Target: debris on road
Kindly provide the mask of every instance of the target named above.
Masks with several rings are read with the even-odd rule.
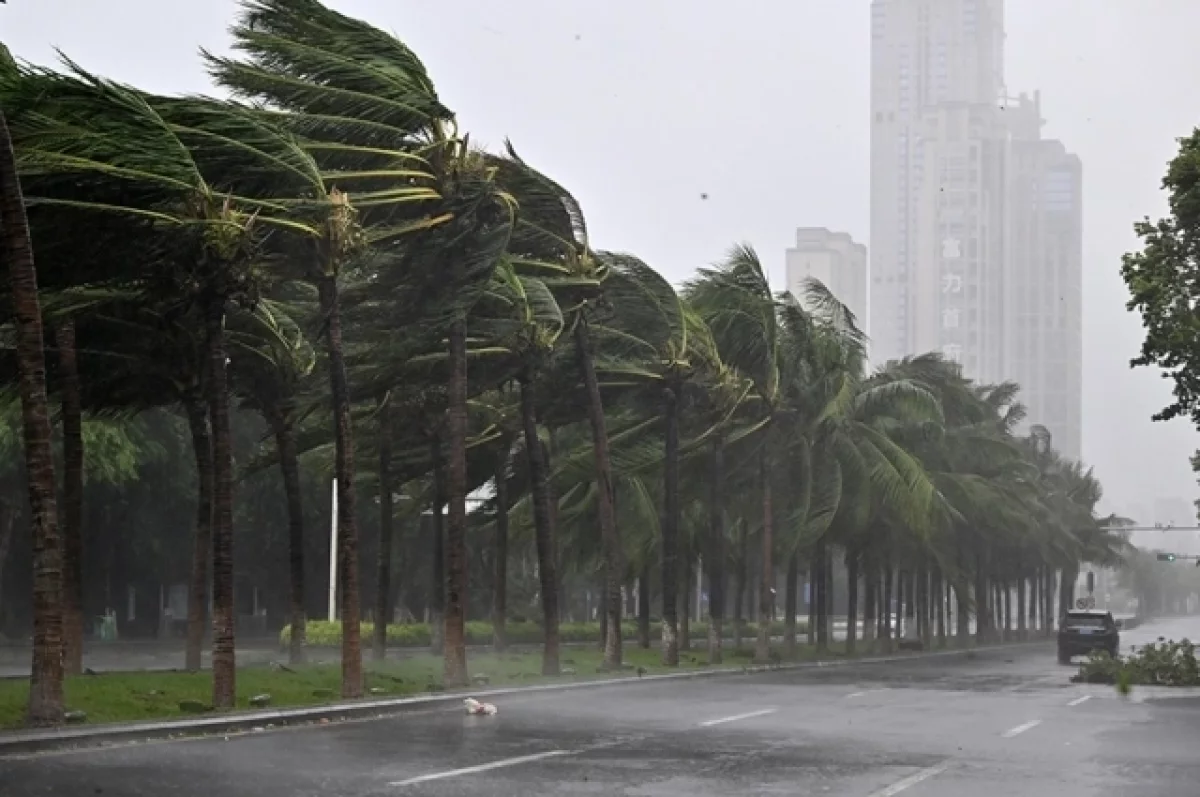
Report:
[[[485,715],[490,716],[497,714],[497,709],[495,705],[490,703],[484,703],[471,698],[465,698],[464,705],[468,715]]]

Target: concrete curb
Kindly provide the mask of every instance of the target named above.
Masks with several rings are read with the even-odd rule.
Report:
[[[461,690],[445,694],[359,701],[288,709],[241,711],[221,715],[147,722],[115,723],[90,726],[63,726],[52,728],[0,732],[0,757],[68,748],[97,747],[124,742],[211,736],[329,721],[391,716],[416,711],[459,705],[468,696],[484,699],[516,695],[638,685],[666,681],[830,668],[924,660],[1051,645],[1049,641],[1036,641],[939,651],[829,660],[762,666],[726,667],[683,672],[511,687],[477,691]]]

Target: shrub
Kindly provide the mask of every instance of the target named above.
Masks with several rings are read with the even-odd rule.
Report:
[[[392,624],[387,627],[387,638],[389,646],[401,648],[416,648],[429,646],[431,639],[430,626],[425,623]],[[307,642],[310,647],[337,647],[341,645],[341,622],[314,620],[307,623]],[[559,627],[560,641],[564,643],[600,642],[600,624],[596,622],[580,623],[562,623]],[[527,620],[506,623],[508,644],[540,644],[544,640],[541,625]],[[471,645],[487,645],[492,643],[493,627],[488,621],[468,621],[465,627],[467,643]],[[708,622],[700,621],[689,624],[692,641],[702,643],[708,636]],[[627,620],[622,623],[622,638],[632,642],[637,639],[637,620]],[[370,640],[374,633],[374,623],[364,621],[360,627],[363,640]],[[743,623],[745,640],[752,640],[757,634],[757,624]],[[651,641],[661,640],[661,621],[653,621],[650,628]],[[280,645],[285,646],[290,642],[291,628],[289,624],[280,631]],[[771,624],[771,636],[784,635],[784,622],[778,621]],[[725,621],[725,637],[730,638],[733,630],[732,622]],[[806,631],[806,622],[797,622],[797,633],[803,635]]]
[[[1185,638],[1180,641],[1164,641],[1149,644],[1135,650],[1131,656],[1112,658],[1102,652],[1091,654],[1072,680],[1076,682],[1117,684],[1124,687],[1125,692],[1131,685],[1195,686],[1200,685],[1200,665],[1197,661],[1195,645]]]

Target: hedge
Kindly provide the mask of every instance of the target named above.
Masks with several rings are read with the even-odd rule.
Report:
[[[396,647],[427,647],[431,644],[430,625],[423,623],[408,624],[390,624],[387,629],[388,645]],[[342,626],[340,622],[310,621],[307,625],[307,644],[313,647],[336,647],[341,645]],[[559,626],[560,641],[568,643],[598,642],[600,638],[600,624],[596,622],[584,623],[564,623]],[[543,640],[542,626],[530,621],[514,621],[506,624],[507,640],[509,644],[540,644]],[[473,645],[490,645],[493,640],[493,627],[489,621],[471,621],[466,623],[467,643]],[[707,638],[708,624],[702,621],[690,623],[690,634],[694,640]],[[623,625],[623,637],[627,640],[637,640],[637,621],[625,621]],[[363,640],[369,642],[374,632],[374,623],[364,622],[360,626]],[[750,641],[757,635],[757,624],[748,622],[744,624],[744,637]],[[778,620],[771,625],[771,636],[783,636],[785,624]],[[280,631],[280,644],[285,646],[290,642],[291,628],[289,624]],[[661,639],[661,622],[652,622],[650,631],[652,640]],[[725,636],[730,639],[733,629],[732,622],[725,621]],[[798,621],[797,632],[803,634],[806,630],[806,622]]]

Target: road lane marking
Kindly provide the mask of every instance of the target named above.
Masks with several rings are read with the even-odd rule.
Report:
[[[931,778],[943,773],[949,768],[950,763],[943,763],[920,771],[874,793],[869,797],[892,797]]]
[[[885,691],[884,689],[870,689],[856,692],[846,695],[846,699],[852,699],[868,695]]]
[[[756,717],[768,715],[777,712],[778,708],[769,708],[761,710],[710,720],[699,723],[701,727],[709,727]]]
[[[1034,720],[1015,727],[1001,734],[1003,738],[1012,738],[1041,724],[1042,720]]]
[[[479,773],[496,769],[514,766],[560,756],[574,755],[576,751],[558,750],[494,761],[486,764],[429,774],[389,783],[390,786],[397,787]]]
[[[1092,698],[1092,695],[1085,695],[1069,702],[1068,705],[1072,707],[1077,706],[1087,701]]]

